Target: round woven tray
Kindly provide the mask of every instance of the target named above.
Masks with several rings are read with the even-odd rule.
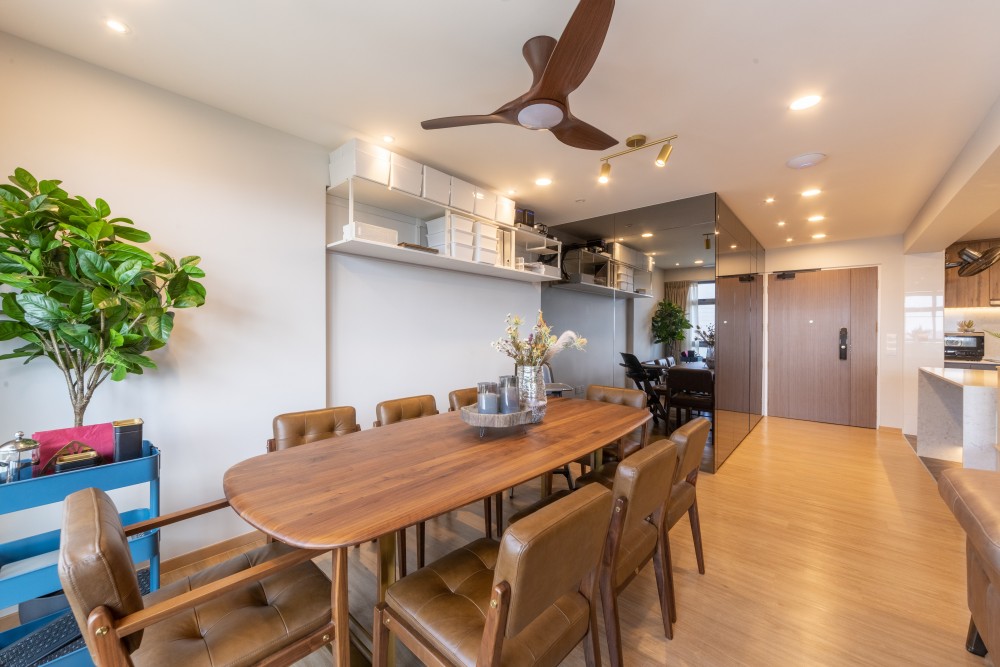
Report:
[[[466,423],[481,428],[501,428],[533,423],[532,412],[530,409],[513,413],[501,414],[480,414],[476,405],[462,407],[460,410],[461,419]]]

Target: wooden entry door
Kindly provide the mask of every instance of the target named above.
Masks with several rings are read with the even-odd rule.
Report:
[[[776,274],[770,274],[768,282],[768,415],[871,428],[876,428],[877,388],[877,267]],[[846,341],[846,349],[841,350],[842,333]]]

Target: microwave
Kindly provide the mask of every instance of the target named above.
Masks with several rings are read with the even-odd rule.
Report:
[[[984,333],[980,332],[969,332],[967,333],[945,333],[945,343],[944,347],[946,359],[957,359],[971,361],[980,361],[984,354]]]

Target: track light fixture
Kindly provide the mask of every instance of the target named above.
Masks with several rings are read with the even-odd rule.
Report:
[[[602,164],[598,181],[603,184],[608,182],[611,168],[609,160],[648,147],[663,144],[654,163],[658,167],[665,166],[673,150],[672,141],[678,138],[676,134],[668,137],[647,142],[645,135],[638,134],[627,137],[626,141],[627,149],[614,154],[600,158]]]
[[[712,233],[708,233],[703,235],[705,237],[704,242],[705,250],[711,250],[711,241],[714,234]]]
[[[598,179],[600,183],[604,184],[608,183],[610,175],[611,170],[611,166],[609,162],[604,162],[601,167],[600,171],[600,175]]]

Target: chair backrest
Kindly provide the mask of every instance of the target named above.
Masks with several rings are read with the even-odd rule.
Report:
[[[599,562],[610,520],[612,501],[611,493],[600,484],[590,484],[512,524],[503,535],[494,574],[494,586],[506,581],[511,588],[509,609],[505,634],[508,638],[516,635],[564,595],[581,590],[587,583]]]
[[[649,445],[621,461],[616,468],[614,483],[612,492],[615,499],[623,497],[627,499],[626,516],[623,534],[630,534],[648,517],[662,507],[669,497],[678,461],[676,444],[670,440],[660,440]]]
[[[669,356],[667,357],[666,358],[666,366],[668,367],[672,367],[676,365],[676,361],[674,357],[673,356]]]
[[[541,365],[542,370],[543,384],[550,384],[555,382],[554,378],[550,364],[546,362]]]
[[[404,421],[438,414],[434,397],[430,395],[421,395],[384,401],[376,405],[376,420],[373,426],[378,427]]]
[[[645,392],[634,389],[621,388],[602,385],[588,385],[585,396],[587,400],[591,400],[639,408],[645,408],[647,400]]]
[[[360,430],[360,426],[357,422],[355,408],[350,406],[342,406],[281,414],[273,419],[273,439],[269,444],[269,451],[281,450],[315,441],[344,435]]]
[[[675,483],[685,479],[699,469],[710,429],[710,421],[703,417],[698,417],[677,428],[670,434],[669,439],[676,444],[679,460],[674,479]]]
[[[454,390],[449,393],[449,411],[457,411],[462,407],[476,404],[478,396],[476,387],[467,388]]]
[[[668,376],[668,385],[671,393],[680,391],[710,395],[714,395],[714,378],[711,370],[676,367],[670,369]]]
[[[119,619],[143,609],[143,601],[126,537],[115,505],[104,491],[94,488],[88,488],[70,494],[65,499],[58,568],[59,577],[75,618],[83,634],[92,658],[97,662],[97,648],[87,629],[89,615],[95,608],[106,606],[114,618]],[[142,637],[141,631],[122,638],[123,648],[129,655],[139,647]]]

